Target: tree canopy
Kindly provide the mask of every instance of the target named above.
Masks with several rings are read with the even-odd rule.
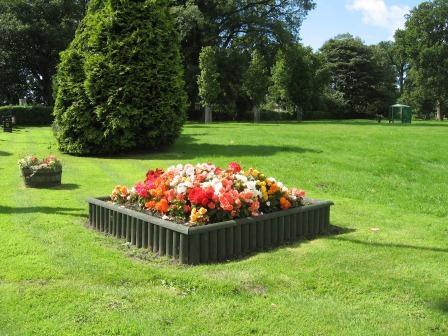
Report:
[[[199,73],[199,54],[204,46],[212,46],[222,49],[228,49],[229,56],[235,56],[235,50],[241,51],[247,51],[249,55],[253,50],[258,49],[266,59],[269,67],[273,64],[276,52],[279,46],[298,41],[301,24],[308,12],[314,8],[314,0],[215,0],[210,1],[198,0],[172,0],[172,11],[175,15],[178,29],[182,37],[182,52],[184,57],[185,73],[185,79],[192,109],[198,100],[198,88],[196,79]],[[234,98],[233,102],[244,100],[239,96]],[[241,80],[237,79],[236,85],[241,89]],[[249,62],[248,56],[245,64]],[[227,94],[227,100],[231,99]]]
[[[358,38],[353,37],[349,34],[343,34],[335,37],[326,42],[320,50],[325,59],[325,65],[330,75],[330,89],[335,92],[339,92],[348,106],[344,115],[368,114],[381,112],[385,113],[389,104],[393,103],[395,96],[395,78],[389,74],[393,70],[389,65],[382,62],[382,58],[380,53],[375,53],[373,49],[368,47]]]
[[[269,74],[266,63],[262,55],[258,50],[253,50],[251,57],[251,61],[245,74],[244,75],[244,79],[243,88],[251,100],[254,106],[254,121],[257,122],[260,120],[259,111],[259,107],[264,101],[267,93],[269,81]]]
[[[51,105],[53,101],[52,81],[56,70],[56,66],[59,61],[59,52],[65,49],[70,42],[78,25],[84,14],[88,0],[35,0],[31,1],[25,0],[0,0],[0,80],[2,84],[0,90],[0,102],[7,103],[17,103],[19,98],[26,97],[33,101]]]
[[[198,77],[199,96],[201,97],[201,103],[206,109],[205,122],[211,122],[211,106],[216,104],[218,96],[220,91],[219,80],[219,74],[216,59],[216,53],[213,47],[208,46],[203,48],[200,55],[199,59],[199,63],[200,73]]]

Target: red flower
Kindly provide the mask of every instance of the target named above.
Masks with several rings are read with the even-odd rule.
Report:
[[[190,190],[188,194],[188,200],[194,205],[200,205],[204,207],[207,207],[210,202],[214,202],[216,201],[216,197],[214,194],[214,190],[212,187],[204,188],[199,187],[195,187],[191,189]]]
[[[241,171],[241,166],[236,162],[231,162],[228,166],[229,169],[233,171],[233,173],[237,173]]]
[[[146,176],[145,183],[148,188],[153,188],[154,186],[154,185],[158,179],[164,172],[162,169],[158,169],[154,170],[151,170],[147,172]]]

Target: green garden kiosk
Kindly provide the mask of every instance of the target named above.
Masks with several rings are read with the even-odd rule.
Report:
[[[390,106],[389,113],[389,123],[393,123],[397,120],[404,124],[410,124],[412,120],[412,108],[409,106],[400,104],[397,104]]]

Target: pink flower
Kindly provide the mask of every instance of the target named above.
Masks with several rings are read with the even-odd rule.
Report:
[[[259,208],[260,204],[258,200],[255,200],[250,204],[249,209],[251,213],[252,216],[258,216],[259,214]]]
[[[223,179],[222,178],[221,183],[223,186],[222,190],[220,191],[224,193],[229,191],[231,190],[233,185],[233,181],[228,179]]]
[[[230,194],[226,193],[227,194],[222,194],[219,198],[220,205],[222,209],[229,212],[233,210],[233,200]]]
[[[251,202],[253,198],[254,195],[253,192],[249,191],[244,191],[239,194],[240,199],[247,203]]]
[[[291,188],[291,194],[297,197],[303,198],[305,195],[305,191],[296,189],[297,188],[293,188],[292,190]]]
[[[135,189],[138,195],[143,198],[147,198],[149,197],[148,190],[144,184],[140,183],[139,183],[135,185]]]
[[[239,195],[237,190],[232,190],[222,194],[219,198],[220,205],[222,209],[228,212],[234,211],[234,208],[239,209],[241,205],[241,203],[239,199]]]
[[[176,198],[176,194],[174,189],[169,189],[169,190],[165,192],[166,200],[167,198],[168,202],[170,202],[174,201]]]
[[[237,173],[241,171],[241,166],[236,162],[231,162],[228,166],[229,169],[233,171],[233,173]]]

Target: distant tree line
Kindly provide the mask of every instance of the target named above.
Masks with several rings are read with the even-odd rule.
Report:
[[[300,44],[300,26],[307,14],[316,4],[310,0],[169,0],[181,44],[185,84],[188,96],[188,119],[223,120],[259,120],[273,114],[292,119],[369,117],[378,114],[386,115],[390,105],[398,101],[408,104],[422,117],[435,115],[441,118],[447,104],[448,38],[447,34],[448,0],[426,1],[414,8],[407,18],[405,29],[396,32],[395,42],[389,41],[370,46],[365,45],[359,38],[346,34],[331,38],[317,52]],[[0,104],[13,104],[25,96],[30,102],[53,105],[53,83],[60,52],[66,49],[86,11],[88,0],[13,0],[0,0]]]
[[[411,11],[407,18],[405,29],[396,31],[394,54],[396,63],[401,63],[403,72],[402,91],[401,101],[413,106],[416,112],[422,117],[429,118],[433,113],[437,119],[442,120],[446,112],[448,101],[448,0],[435,0],[421,3]]]

